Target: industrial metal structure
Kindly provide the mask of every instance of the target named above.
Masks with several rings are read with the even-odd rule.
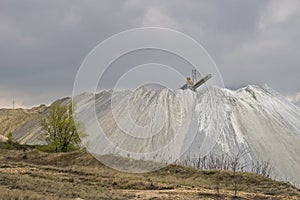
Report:
[[[212,75],[210,74],[207,75],[203,78],[198,81],[197,79],[197,75],[200,73],[195,69],[193,69],[192,72],[192,79],[189,77],[186,78],[186,84],[185,84],[179,88],[184,90],[187,89],[191,89],[193,91],[197,91],[195,90],[206,82],[211,78],[212,78]]]

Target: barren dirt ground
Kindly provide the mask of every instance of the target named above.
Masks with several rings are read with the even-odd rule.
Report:
[[[90,155],[83,152],[61,153],[57,154],[53,153],[46,153],[35,150],[30,150],[26,152],[19,150],[6,150],[0,149],[0,199],[105,199],[232,199],[234,193],[231,187],[230,176],[230,172],[224,172],[224,181],[220,183],[220,195],[216,195],[216,191],[214,177],[214,171],[201,171],[190,168],[178,166],[170,166],[159,171],[145,174],[132,174],[120,172],[106,167],[101,164]],[[288,184],[284,183],[275,182],[257,175],[244,176],[248,179],[248,182],[239,184],[238,199],[300,199],[300,192],[296,189]],[[256,180],[263,184],[261,186]]]

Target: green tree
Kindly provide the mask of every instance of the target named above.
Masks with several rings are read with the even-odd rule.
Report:
[[[85,136],[84,131],[83,133],[83,128],[80,123],[75,121],[73,118],[73,109],[72,104],[68,105],[63,105],[60,103],[55,103],[48,114],[45,118],[41,120],[41,125],[44,131],[46,142],[53,147],[54,147],[56,152],[66,152],[71,150],[80,148],[81,138]]]

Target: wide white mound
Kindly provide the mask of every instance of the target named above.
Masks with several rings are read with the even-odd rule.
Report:
[[[171,162],[175,160],[212,153],[221,155],[225,153],[233,155],[242,150],[248,151],[243,156],[243,162],[248,163],[264,160],[269,162],[272,168],[272,177],[281,180],[287,180],[299,187],[300,183],[300,112],[299,108],[288,102],[279,94],[268,87],[248,86],[235,91],[216,87],[212,87],[206,90],[195,92],[188,90],[179,90],[173,91],[166,89],[160,89],[156,90],[143,87],[135,91],[103,91],[95,95],[84,94],[76,97],[77,112],[78,120],[84,122],[86,130],[89,134],[85,141],[88,145],[88,150],[95,155],[112,154],[117,154],[131,158],[140,159]],[[97,121],[93,120],[96,116]],[[93,103],[95,99],[95,108]]]

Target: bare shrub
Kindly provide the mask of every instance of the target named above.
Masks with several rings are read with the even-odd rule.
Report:
[[[251,172],[252,172],[263,175],[264,176],[269,178],[271,176],[272,168],[269,162],[267,161],[258,161],[258,159],[255,163],[254,160],[252,163],[252,167]]]
[[[194,167],[201,170],[209,170],[216,169],[218,173],[216,177],[215,184],[216,194],[220,196],[220,182],[221,182],[220,178],[221,170],[228,170],[232,171],[234,197],[237,197],[237,193],[242,179],[242,175],[236,172],[242,172],[246,171],[255,173],[260,174],[266,177],[270,177],[272,170],[269,162],[261,160],[258,160],[254,162],[249,163],[246,158],[250,151],[246,149],[240,149],[236,154],[232,154],[224,153],[218,154],[210,153],[206,155],[191,155],[190,152],[185,155],[184,158],[176,162],[178,164]]]

